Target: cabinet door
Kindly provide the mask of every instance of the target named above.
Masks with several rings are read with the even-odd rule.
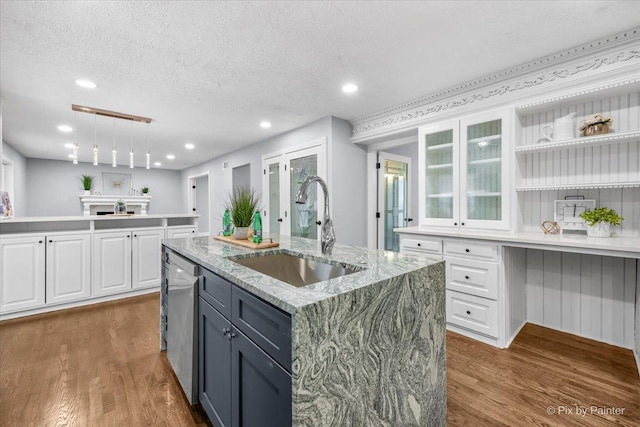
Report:
[[[268,425],[283,427],[292,426],[291,383],[291,377],[284,369],[237,329],[232,328],[235,335],[232,341],[232,388],[231,392],[233,408],[232,417],[234,427],[260,427],[265,426],[265,420],[268,420]]]
[[[281,196],[285,191],[283,187],[284,179],[284,159],[283,154],[271,157],[263,158],[263,180],[262,187],[263,195],[269,195],[263,198],[263,216],[267,220],[263,221],[264,232],[275,234],[281,234],[281,226],[284,220],[283,207],[281,201]]]
[[[41,306],[45,304],[45,236],[40,236],[5,238],[0,239],[0,314]]]
[[[508,145],[510,122],[508,112],[500,113],[494,112],[471,117],[461,121],[460,182],[460,221],[465,227],[483,227],[507,229],[509,225],[508,217],[509,207],[507,179],[509,175],[508,162],[509,156]]]
[[[199,401],[213,424],[220,427],[231,427],[231,342],[228,336],[231,328],[231,323],[203,299],[199,297]]]
[[[127,231],[118,231],[116,232],[95,232],[93,238],[92,277],[93,296],[97,296],[123,292],[131,289],[131,232]]]
[[[155,286],[159,286],[161,282],[161,242],[164,235],[164,228],[159,228],[155,229],[133,229],[132,252],[132,285],[133,289],[144,288]]]
[[[46,299],[48,304],[76,300],[86,298],[91,295],[91,277],[90,273],[91,261],[90,234],[76,234],[72,235],[47,236],[46,263]]]
[[[458,120],[431,126],[421,127],[419,131],[419,185],[420,189],[419,196],[421,224],[426,225],[451,226],[457,226],[459,221],[459,124]]]

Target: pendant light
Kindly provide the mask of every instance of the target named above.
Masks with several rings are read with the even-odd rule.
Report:
[[[74,135],[74,139],[75,139],[72,150],[72,158],[73,164],[77,165],[78,163],[78,146],[77,135],[78,131],[77,120],[77,111],[74,115],[75,126]]]
[[[117,167],[117,156],[115,131],[115,117],[113,120],[113,138],[112,157],[112,167]]]
[[[149,170],[150,168],[151,161],[150,157],[149,144],[149,139],[148,135],[149,131],[149,124],[147,124],[146,133],[147,150],[146,157],[146,169]]]
[[[133,144],[132,129],[133,125],[133,121],[131,121],[130,132],[130,145],[129,162],[129,166],[132,170],[134,167],[134,159]]]
[[[94,166],[98,166],[98,151],[97,140],[96,119],[96,114],[94,114],[94,135],[93,156],[93,164]]]

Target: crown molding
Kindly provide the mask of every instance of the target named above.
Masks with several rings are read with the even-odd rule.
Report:
[[[637,71],[640,66],[640,27],[638,27],[540,59],[459,85],[383,111],[351,120],[352,126],[352,143],[367,143],[373,139],[395,134],[446,113],[460,111],[465,107],[471,109],[478,103],[487,108],[512,100],[528,97],[533,91],[537,95],[544,91],[570,85],[581,80],[589,80],[618,72],[625,68],[631,68]]]

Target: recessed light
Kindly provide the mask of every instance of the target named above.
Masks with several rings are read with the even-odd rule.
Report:
[[[162,163],[160,162],[154,162],[154,166],[162,166]]]
[[[267,121],[262,121],[260,124],[261,127],[264,128],[269,128],[271,127],[271,123]]]
[[[82,88],[94,89],[97,87],[96,83],[86,80],[76,80],[75,84],[76,83],[79,86],[84,87]]]
[[[64,147],[70,149],[74,147],[74,144],[70,142],[66,143],[65,142]]]
[[[348,83],[348,84],[343,85],[342,90],[344,93],[353,93],[357,91],[358,90],[358,86],[357,85],[352,83]]]
[[[71,126],[65,125],[59,125],[58,128],[59,131],[63,132],[68,133],[73,131],[73,128]]]
[[[187,143],[183,146],[187,149],[193,149],[195,148],[194,144],[190,143]]]
[[[170,160],[171,160],[175,159],[175,155],[171,154],[170,154],[165,157]]]

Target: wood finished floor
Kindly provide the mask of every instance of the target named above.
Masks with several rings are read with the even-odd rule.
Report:
[[[158,351],[158,293],[123,300],[47,314],[0,322],[0,426],[207,426],[200,411],[189,409],[170,369],[165,354]],[[631,351],[528,324],[508,350],[499,350],[453,333],[447,335],[448,391],[448,426],[592,426],[609,425],[640,426],[640,382]],[[624,413],[617,415],[590,414],[590,406],[624,408]],[[547,414],[548,406],[556,411],[571,407],[573,414]],[[586,415],[576,414],[576,407],[588,409]]]

